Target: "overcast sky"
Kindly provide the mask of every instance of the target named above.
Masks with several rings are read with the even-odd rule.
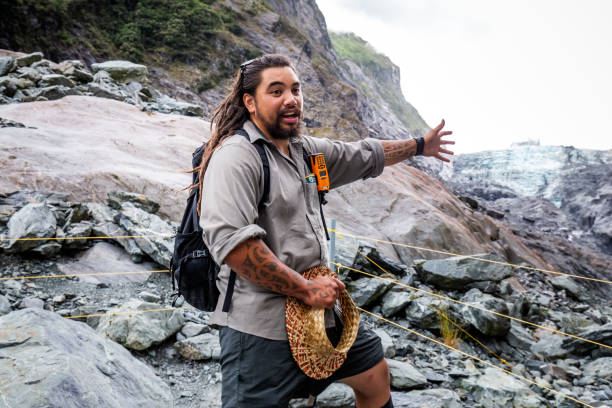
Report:
[[[325,17],[329,31],[353,31],[400,66],[402,90],[407,101],[414,106],[429,125],[433,127],[444,118],[456,141],[455,151],[459,153],[508,148],[512,142],[538,140],[544,145],[571,145],[582,148],[612,150],[612,1],[604,0],[461,0],[315,0]]]

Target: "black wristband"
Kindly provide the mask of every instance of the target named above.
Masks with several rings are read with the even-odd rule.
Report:
[[[424,154],[423,153],[425,142],[423,137],[420,137],[415,139],[417,144],[417,148],[416,153],[417,156]]]

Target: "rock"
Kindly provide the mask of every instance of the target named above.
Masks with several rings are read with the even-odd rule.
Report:
[[[460,256],[437,260],[429,260],[415,265],[421,281],[435,285],[437,287],[445,289],[462,289],[468,284],[474,282],[491,280],[492,281],[499,281],[514,274],[510,266],[480,261],[473,258],[480,258],[500,262],[504,262],[499,256],[491,254],[484,254],[471,257]]]
[[[37,70],[33,68],[29,67],[20,67],[16,72],[19,76],[19,78],[27,79],[28,80],[35,84],[42,79],[42,74]]]
[[[579,333],[579,336],[588,340],[604,344],[612,344],[612,322],[601,326],[595,325],[591,326],[587,329]],[[601,346],[581,340],[565,337],[563,340],[563,347],[576,354],[585,354],[591,351],[593,349]]]
[[[144,291],[139,294],[139,298],[147,302],[153,303],[157,303],[161,302],[161,297],[158,295],[148,292]]]
[[[17,66],[15,59],[9,56],[8,57],[4,57],[0,58],[0,77],[4,76],[13,71],[14,71]]]
[[[410,389],[423,387],[427,384],[427,380],[425,376],[418,371],[411,363],[388,359],[387,360],[389,367],[391,379],[391,385],[398,389]]]
[[[83,83],[88,83],[93,81],[94,77],[92,74],[84,70],[79,69],[75,69],[71,75],[71,78]]]
[[[349,408],[354,407],[354,392],[349,386],[341,383],[333,383],[325,389],[322,393],[317,396],[317,407],[324,408]]]
[[[31,253],[39,255],[43,257],[49,257],[57,254],[61,251],[62,247],[59,242],[46,242],[30,250]]]
[[[0,295],[0,316],[11,312],[12,308],[11,308],[9,300],[4,295]]]
[[[124,82],[126,83],[131,81],[142,82],[147,82],[148,71],[146,66],[132,63],[133,62],[119,60],[109,61],[90,65],[95,74],[100,71],[105,71],[115,80],[119,82]]]
[[[461,402],[459,396],[453,391],[449,389],[444,389],[442,388],[438,389],[417,390],[410,391],[404,395],[411,397],[423,398],[422,402],[418,402],[415,400],[413,405],[403,405],[403,406],[409,407],[407,406],[427,408],[433,407],[448,408],[461,408]],[[399,407],[402,405],[396,405],[394,399],[394,406]],[[427,400],[431,398],[431,401]]]
[[[192,360],[206,360],[210,359],[219,360],[221,351],[218,334],[205,333],[199,335],[187,338],[174,344],[174,346],[184,358]]]
[[[393,340],[389,334],[385,331],[381,329],[374,329],[373,331],[380,337],[384,355],[387,358],[392,358],[395,356],[396,352],[395,346]]]
[[[473,307],[463,305],[461,309],[462,317],[473,327],[482,333],[488,336],[495,336],[500,337],[506,335],[510,329],[510,319]],[[461,300],[466,303],[484,309],[493,311],[507,316],[509,312],[506,303],[502,300],[487,294],[483,294],[476,289],[471,289]]]
[[[36,62],[42,60],[43,56],[44,55],[40,52],[36,52],[20,57],[16,58],[16,62],[19,67],[29,66]]]
[[[50,238],[55,237],[56,229],[56,219],[52,211],[44,203],[32,203],[28,204],[12,215],[7,225],[8,227],[7,237],[12,238],[10,241],[1,241],[0,245],[10,252],[25,252],[46,243],[46,240],[18,241],[16,239],[31,238]]]
[[[145,237],[135,239],[136,244],[157,263],[164,266],[169,267],[174,248],[174,239],[175,231],[174,227],[156,215],[144,211],[129,202],[124,202],[122,205],[120,224],[131,235],[139,236],[144,235]]]
[[[119,213],[99,203],[87,203],[86,206],[96,224],[92,227],[92,232],[95,236],[110,237],[119,236],[124,237],[129,235],[127,231],[115,223],[114,220],[119,218]],[[130,256],[132,261],[136,263],[140,263],[147,256],[140,248],[132,238],[117,238],[112,240],[122,246]]]
[[[381,312],[384,317],[391,317],[396,314],[407,306],[412,300],[414,294],[409,292],[405,290],[398,291],[390,290],[382,297],[381,308]]]
[[[93,247],[78,255],[76,262],[62,262],[57,264],[60,271],[66,275],[83,275],[78,278],[84,282],[96,283],[119,284],[126,282],[143,282],[147,280],[155,268],[151,262],[147,262],[136,265],[132,262],[129,256],[120,248],[107,242],[96,242]],[[115,274],[91,276],[86,276],[89,274],[104,273],[110,273],[115,271]],[[132,272],[123,275],[119,272]]]
[[[393,275],[398,279],[406,275],[410,269],[409,267],[386,257],[379,253],[377,249],[366,245],[360,245],[353,261],[352,268],[364,271],[376,275],[384,275],[385,271]],[[363,275],[353,272],[349,272],[349,276],[355,279],[363,277]]]
[[[569,349],[564,347],[563,345],[565,337],[560,335],[550,334],[541,338],[538,342],[533,344],[531,348],[532,352],[540,355],[545,358],[555,359],[560,358],[565,358],[569,353]]]
[[[131,349],[138,350],[144,350],[152,345],[160,343],[176,333],[184,325],[184,318],[181,310],[162,310],[149,312],[148,310],[160,309],[162,306],[158,304],[143,302],[139,300],[133,299],[120,306],[109,310],[109,313],[122,313],[115,315],[108,315],[101,317],[96,331]]]
[[[206,325],[191,322],[187,322],[181,329],[180,333],[182,334],[187,338],[210,332],[210,327]]]
[[[108,203],[110,207],[117,210],[121,210],[122,204],[127,202],[131,203],[138,208],[142,210],[151,214],[156,214],[159,209],[159,204],[149,199],[144,195],[131,192],[119,191],[113,191],[108,194]]]
[[[54,313],[38,309],[23,309],[0,317],[0,345],[0,392],[4,404],[8,407],[92,407],[106,408],[127,407],[168,407],[173,405],[173,398],[169,388],[149,367],[138,360],[122,347],[100,336],[86,324],[65,319]]]
[[[610,380],[612,376],[612,357],[601,357],[584,365],[583,369],[584,375],[588,376],[592,376],[596,377],[603,378]]]
[[[92,233],[92,226],[90,222],[80,222],[75,224],[71,224],[70,226],[64,235],[64,237],[69,238],[83,238],[90,237]],[[81,249],[85,248],[90,245],[90,241],[86,239],[66,239],[61,242],[65,248],[72,249]]]
[[[192,116],[203,117],[203,109],[198,105],[180,101],[174,99],[164,95],[156,99],[158,106],[159,112],[164,113],[175,113],[187,116]]]
[[[92,82],[77,87],[82,93],[101,98],[112,99],[118,101],[123,101],[128,95],[115,86],[111,86],[104,84]],[[95,75],[94,80],[95,82]]]
[[[364,307],[373,303],[379,298],[384,295],[386,291],[390,289],[393,284],[387,280],[367,277],[348,282],[346,286],[355,304],[359,307]]]
[[[530,389],[528,384],[524,383],[512,376],[498,369],[487,367],[482,375],[476,377],[472,377],[462,380],[462,386],[470,393],[471,393],[476,401],[486,408],[500,408],[504,407],[523,408],[535,408],[540,407],[544,404],[537,395]]]
[[[53,297],[53,303],[57,305],[62,303],[66,300],[66,296],[64,295],[57,295]]]
[[[56,100],[62,98],[68,95],[80,95],[81,93],[78,89],[65,86],[61,85],[55,85],[37,89],[31,96],[37,100],[42,100]]]
[[[76,87],[76,84],[71,80],[62,75],[56,74],[52,74],[50,75],[43,75],[39,84],[40,87],[60,86],[64,86],[70,88]]]
[[[36,298],[28,297],[29,298],[24,298],[21,302],[19,308],[21,309],[30,308],[34,308],[43,309],[44,307],[44,301],[40,299]]]
[[[594,322],[583,314],[579,313],[569,312],[563,312],[551,310],[548,314],[551,320],[557,324],[561,330],[570,334],[577,334],[583,331],[594,324]]]
[[[565,276],[558,276],[550,280],[551,283],[555,289],[565,290],[568,295],[573,298],[580,301],[588,301],[590,297],[586,288],[577,283],[576,281],[569,277]]]
[[[512,319],[510,329],[508,333],[507,340],[511,346],[521,350],[531,350],[531,348],[535,342],[535,341],[531,334],[519,323],[513,320]]]
[[[412,324],[425,329],[439,329],[439,319],[436,310],[439,309],[442,303],[439,299],[428,295],[424,295],[413,300],[405,310],[406,317]]]

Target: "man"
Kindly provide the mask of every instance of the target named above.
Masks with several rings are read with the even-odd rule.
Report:
[[[379,337],[362,326],[344,364],[327,380],[313,380],[300,371],[291,354],[285,327],[285,301],[287,296],[293,296],[314,307],[332,308],[345,285],[336,278],[322,277],[308,281],[299,272],[329,262],[324,227],[319,212],[319,200],[316,183],[312,183],[302,152],[324,153],[332,188],[360,179],[378,176],[386,165],[394,164],[418,153],[447,161],[440,153],[453,154],[441,145],[455,143],[440,139],[451,132],[442,130],[444,121],[420,140],[381,141],[374,139],[346,143],[302,136],[300,132],[303,97],[297,73],[287,58],[279,55],[265,55],[242,65],[231,92],[215,111],[212,121],[214,128],[200,165],[201,219],[205,242],[215,260],[222,266],[217,285],[221,294],[211,322],[220,326],[223,407],[286,407],[290,398],[319,394],[331,382],[340,380],[354,389],[357,407],[392,407],[388,367],[384,359]],[[264,186],[262,161],[251,144],[263,140],[269,162],[270,186],[268,200],[260,207]],[[226,314],[222,310],[231,269],[237,273],[230,309]],[[250,140],[234,133],[241,128],[247,132]]]

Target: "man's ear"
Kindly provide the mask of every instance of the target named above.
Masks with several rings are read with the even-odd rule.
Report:
[[[243,95],[243,102],[250,114],[254,114],[255,112],[255,101],[253,95],[246,93],[244,94]]]

